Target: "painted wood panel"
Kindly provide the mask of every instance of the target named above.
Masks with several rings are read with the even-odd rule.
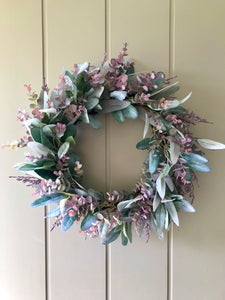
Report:
[[[194,202],[197,212],[192,215],[183,215],[181,221],[181,230],[175,230],[174,239],[174,284],[173,288],[174,294],[173,300],[200,299],[209,300],[213,299],[220,300],[225,299],[225,257],[224,253],[225,243],[224,230],[225,226],[224,211],[224,168],[225,160],[224,151],[207,151],[207,155],[212,172],[208,174],[203,174],[199,176],[200,189],[196,188],[196,197]],[[211,125],[204,124],[194,131],[195,136],[213,139],[224,143],[225,139],[224,121],[225,103],[224,98],[225,90],[224,86],[225,74],[224,70],[225,64],[225,58],[224,54],[225,44],[224,34],[225,22],[224,16],[225,4],[223,0],[209,1],[194,1],[176,1],[175,12],[175,22],[176,26],[175,37],[175,70],[178,75],[182,74],[181,79],[186,88],[193,91],[193,95],[187,106],[193,109],[204,118],[215,123]]]
[[[84,1],[80,0],[74,1],[49,0],[47,4],[47,59],[48,81],[51,88],[55,86],[58,78],[57,74],[61,74],[64,66],[72,71],[74,63],[82,63],[86,60],[96,64],[103,59],[103,55],[105,51],[105,5],[104,0],[92,1]],[[66,233],[62,232],[59,228],[54,230],[50,235],[49,252],[49,299],[56,300],[66,299],[71,300],[77,298],[86,300],[91,298],[100,300],[105,298],[105,262],[104,258],[105,248],[100,243],[99,239],[84,240],[84,236],[79,233],[79,225],[75,225]],[[104,118],[102,118],[103,124],[102,129],[96,131],[88,126],[82,126],[78,135],[80,144],[78,151],[81,159],[85,162],[84,166],[87,176],[84,180],[85,186],[90,187],[104,191],[105,183],[105,141]]]
[[[8,149],[1,150],[0,161],[1,168],[0,175],[1,204],[0,217],[0,234],[1,238],[0,249],[0,298],[6,300],[22,299],[27,300],[45,300],[45,268],[44,263],[45,259],[44,230],[44,213],[43,209],[32,210],[30,207],[32,190],[13,180],[8,178],[9,175],[22,175],[11,167],[16,163],[24,160],[23,149],[13,151]],[[25,131],[16,119],[17,115],[17,108],[26,108],[28,111],[28,104],[26,92],[22,85],[32,83],[32,88],[38,90],[42,81],[41,28],[41,1],[34,1],[24,0],[18,1],[14,0],[10,0],[1,3],[0,18],[0,37],[1,41],[0,72],[0,88],[1,92],[0,107],[0,145],[18,139],[25,134]]]
[[[164,71],[168,72],[169,66],[169,9],[168,4],[163,1],[121,1],[115,0],[109,2],[109,29],[108,33],[109,37],[109,51],[113,58],[122,48],[123,42],[128,42],[128,49],[129,57],[133,58],[136,64],[136,71]],[[134,238],[133,245],[125,247],[121,246],[120,240],[111,246],[111,299],[115,300],[123,298],[136,299],[153,299],[162,300],[166,299],[167,269],[167,240],[159,241],[153,234],[148,245],[137,237],[135,232],[133,232]],[[134,187],[141,174],[141,169],[144,161],[147,155],[145,151],[136,150],[136,143],[142,139],[144,126],[144,122],[140,120],[126,120],[124,124],[119,124],[110,119],[110,137],[109,141],[110,145],[110,160],[109,164],[110,174],[110,186],[111,190],[118,189],[130,189]]]

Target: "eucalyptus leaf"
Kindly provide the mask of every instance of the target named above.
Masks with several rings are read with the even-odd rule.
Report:
[[[89,116],[87,112],[82,111],[80,118],[81,121],[86,124],[89,124]]]

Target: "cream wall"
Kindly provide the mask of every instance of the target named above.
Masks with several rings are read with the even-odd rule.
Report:
[[[137,70],[164,70],[167,74],[172,73],[178,74],[183,88],[181,95],[192,89],[193,95],[187,106],[214,123],[213,125],[203,125],[193,131],[197,136],[225,142],[224,119],[225,103],[224,99],[225,63],[225,2],[221,0],[209,1],[197,0],[156,0],[119,0],[43,0],[43,8],[41,0],[9,0],[1,3],[0,20],[1,53],[0,60],[0,88],[1,92],[0,113],[1,130],[0,137],[1,144],[19,137],[23,132],[16,120],[16,109],[28,106],[25,101],[24,83],[32,83],[33,88],[37,90],[41,84],[43,70],[42,65],[44,58],[44,71],[51,89],[56,84],[58,76],[62,71],[63,65],[71,69],[74,63],[89,60],[97,64],[101,59],[106,49],[110,55],[115,55],[119,52],[124,41],[128,41],[130,57],[135,59]],[[106,248],[100,244],[98,239],[84,241],[77,225],[64,234],[58,229],[49,234],[49,224],[43,224],[44,209],[30,209],[31,191],[20,184],[8,179],[9,175],[18,174],[11,167],[14,163],[23,159],[23,150],[17,151],[1,150],[1,167],[0,180],[1,200],[0,221],[0,299],[7,300],[71,300],[76,298],[84,300],[90,299],[103,300],[137,299],[174,300],[225,300],[225,241],[224,194],[222,189],[224,185],[224,152],[207,152],[213,172],[199,176],[201,189],[196,189],[195,205],[197,212],[191,215],[182,214],[180,229],[174,228],[174,232],[162,242],[153,235],[148,244],[136,237],[132,245],[125,248],[118,242]],[[143,124],[138,120],[119,125],[108,117],[102,120],[104,125],[98,132],[84,127],[80,151],[87,165],[88,173],[85,183],[102,190],[132,187],[138,178],[144,156],[134,148],[141,136]]]

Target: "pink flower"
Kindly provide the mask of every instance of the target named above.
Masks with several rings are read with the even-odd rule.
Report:
[[[32,112],[33,116],[36,117],[36,118],[41,120],[44,116],[39,110],[39,108],[35,108]]]

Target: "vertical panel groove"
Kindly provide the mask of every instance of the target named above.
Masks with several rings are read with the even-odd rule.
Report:
[[[170,76],[174,75],[175,71],[175,0],[169,0],[169,76]],[[173,232],[173,225],[172,223],[170,230],[170,232],[168,232],[167,241],[167,300],[173,300],[173,241],[174,243],[173,237],[174,239]]]
[[[43,84],[45,84],[45,80],[47,75],[47,18],[47,5],[46,0],[41,0],[41,6],[42,26],[42,30],[41,28],[42,34],[42,70]],[[50,300],[49,278],[49,262],[50,264],[49,255],[49,245],[50,241],[49,236],[49,223],[47,218],[45,218],[44,224],[45,244],[45,298],[46,300]],[[45,206],[44,211],[44,218],[48,212],[49,208]]]
[[[105,115],[105,190],[110,192],[111,188],[110,164],[110,117],[109,115]],[[105,299],[107,300],[111,300],[111,245],[106,245],[105,248]],[[111,56],[111,38],[110,31],[111,33],[110,26],[110,0],[105,0],[105,50],[108,54],[108,58],[112,57]]]

